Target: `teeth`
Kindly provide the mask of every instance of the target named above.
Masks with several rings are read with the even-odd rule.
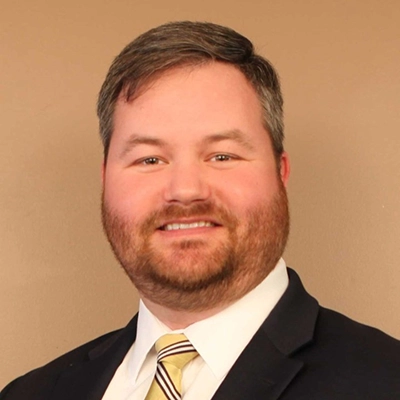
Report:
[[[169,231],[174,230],[187,229],[191,229],[201,227],[210,227],[214,225],[210,222],[202,221],[198,221],[200,222],[186,223],[179,223],[168,224],[164,226],[164,230]]]

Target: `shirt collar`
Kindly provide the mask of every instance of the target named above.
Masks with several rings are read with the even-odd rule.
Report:
[[[154,347],[155,342],[163,335],[172,331],[150,312],[141,299],[139,303],[137,334],[134,346],[134,350],[131,355],[130,360],[130,365],[132,381],[135,382],[142,366],[148,354],[154,353],[154,358],[156,357],[156,353]]]
[[[186,328],[184,332],[204,360],[218,379],[222,379],[227,373],[246,346],[277,303],[288,286],[288,277],[285,263],[282,258],[273,270],[259,285],[240,299],[219,313]]]
[[[260,326],[272,310],[288,286],[288,277],[284,260],[280,259],[276,266],[260,284],[240,299],[217,314],[193,324],[183,330],[173,331],[177,333],[184,333],[217,378],[222,379],[227,373]],[[142,365],[147,355],[153,352],[155,357],[154,344],[158,338],[167,333],[172,333],[170,329],[155,317],[140,299],[137,335],[130,361],[132,380],[136,380]]]

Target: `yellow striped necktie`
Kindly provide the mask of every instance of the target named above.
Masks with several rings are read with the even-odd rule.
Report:
[[[167,334],[158,339],[155,345],[157,353],[157,367],[155,376],[145,400],[181,400],[181,390],[182,370],[187,363],[199,355],[193,346],[189,341],[184,334]]]

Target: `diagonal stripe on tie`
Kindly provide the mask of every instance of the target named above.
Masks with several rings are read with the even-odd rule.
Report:
[[[164,394],[167,399],[181,400],[181,395],[177,388],[175,387],[174,383],[171,379],[165,367],[161,364],[160,363],[157,367],[156,375],[155,376],[155,380]]]
[[[198,354],[192,345],[183,334],[169,334],[163,336],[157,341],[155,346],[158,353],[157,360],[157,368],[155,376],[145,400],[181,400],[181,390],[182,370],[186,364],[197,356]]]
[[[194,347],[193,347],[189,341],[184,341],[186,342],[180,342],[180,343],[176,345],[172,345],[164,349],[158,353],[157,361],[161,361],[162,360],[166,357],[177,354],[181,354],[195,351]]]

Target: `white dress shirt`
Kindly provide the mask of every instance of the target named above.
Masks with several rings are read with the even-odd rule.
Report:
[[[157,339],[167,333],[184,333],[200,354],[184,368],[182,382],[182,399],[187,400],[210,400],[237,359],[263,322],[272,310],[288,286],[288,277],[285,263],[282,258],[271,273],[258,286],[234,303],[217,314],[193,324],[182,330],[172,331],[154,316],[140,300],[137,333],[136,340],[115,373],[104,395],[102,400],[143,400],[147,394],[155,373],[157,356],[154,346]]]

